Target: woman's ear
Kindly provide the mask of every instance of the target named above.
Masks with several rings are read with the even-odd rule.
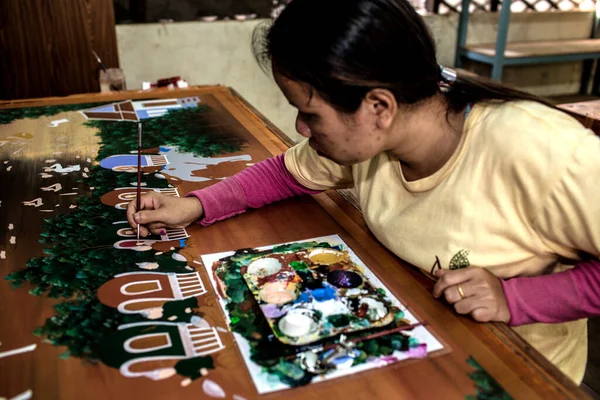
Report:
[[[393,94],[388,89],[381,89],[373,89],[368,92],[363,101],[367,107],[367,112],[373,116],[379,129],[386,129],[392,124],[398,109],[398,104]]]

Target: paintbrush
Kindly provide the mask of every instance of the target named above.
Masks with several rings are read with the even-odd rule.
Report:
[[[141,205],[141,155],[142,133],[142,123],[138,121],[138,136],[137,159],[137,182],[136,205],[136,211],[139,212]],[[139,244],[140,236],[140,225],[138,222],[137,227],[137,244]]]
[[[93,49],[92,52],[96,60],[101,68],[104,72],[106,76],[106,79],[109,79],[108,75],[108,71],[106,67],[103,63],[101,59],[98,55]],[[110,90],[118,91],[119,89],[111,83],[109,83],[109,86]]]
[[[393,328],[388,329],[373,333],[369,335],[356,337],[345,340],[348,342],[358,343],[359,342],[369,340],[380,337],[389,335],[403,331],[411,330],[419,326],[424,326],[428,324],[427,320],[422,321],[414,324],[400,326]],[[293,359],[297,357],[300,352],[307,351],[316,351],[320,352],[328,350],[333,349],[339,344],[337,343],[333,343],[314,347],[309,346],[303,347],[295,354],[286,357],[286,359]]]

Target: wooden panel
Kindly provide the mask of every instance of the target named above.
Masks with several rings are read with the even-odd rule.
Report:
[[[544,56],[555,55],[578,54],[600,52],[600,39],[584,39],[580,40],[566,40],[544,41],[507,43],[505,54],[505,58],[514,58]],[[495,56],[495,42],[488,44],[481,44],[466,46],[467,50],[484,55],[491,56]]]
[[[372,236],[359,212],[335,192],[298,197],[249,212],[208,227],[189,226],[190,239],[184,252],[194,256],[240,248],[247,248],[338,233],[391,291],[407,303],[413,312],[429,321],[429,327],[447,346],[449,352],[419,360],[411,360],[325,382],[279,392],[263,397],[270,399],[401,399],[462,399],[477,392],[467,360],[471,356],[514,398],[539,399],[586,398],[585,394],[503,324],[480,324],[454,313],[451,307],[431,296],[432,281],[393,255]],[[141,378],[126,378],[116,369],[100,363],[91,364],[72,357],[66,360],[57,359],[64,347],[54,347],[31,334],[32,330],[54,314],[52,306],[57,300],[31,296],[24,287],[13,291],[4,279],[0,283],[0,303],[6,305],[0,326],[1,352],[35,343],[39,348],[25,354],[0,359],[0,386],[5,396],[12,397],[30,388],[36,397],[68,399],[99,399],[123,397],[149,399],[172,399],[207,398],[202,377],[184,387],[179,376],[157,381]],[[39,195],[39,186],[50,184],[38,175],[47,157],[66,165],[93,157],[97,143],[92,135],[86,143],[60,149],[58,140],[53,140],[59,132],[69,143],[84,139],[81,114],[71,112],[69,124],[57,130],[49,127],[47,119],[21,121],[18,126],[3,125],[0,129],[0,138],[31,129],[32,148],[15,155],[9,145],[2,148],[3,156],[15,170],[0,173],[2,209],[9,209],[11,213],[0,213],[0,226],[14,225],[15,244],[7,245],[6,259],[2,261],[3,275],[19,269],[32,257],[41,255],[40,245],[34,245],[41,229],[41,221],[50,216],[20,203]],[[244,151],[252,155],[253,163],[284,151],[288,147],[276,129],[225,87],[137,93],[132,92],[0,103],[0,107],[12,108],[85,102],[107,102],[134,98],[139,99],[199,96],[216,114],[212,118],[226,124],[228,130],[242,134],[248,145]],[[210,371],[207,378],[221,385],[228,398],[259,398],[231,336],[225,332],[226,350],[215,355],[215,369]],[[207,284],[208,293],[202,299],[202,312],[218,326],[225,325],[212,288]],[[62,185],[83,195],[89,188],[79,178],[61,175]],[[43,192],[47,205],[70,209],[58,193]],[[182,194],[197,187],[198,182],[181,181],[174,184]],[[240,169],[239,165],[227,162],[228,176]],[[208,283],[206,274],[202,271],[202,279]]]
[[[99,91],[98,74],[99,68],[91,50],[96,51],[107,68],[118,67],[118,59],[112,0],[1,0],[0,5],[0,99],[17,99],[37,97],[58,96]]]

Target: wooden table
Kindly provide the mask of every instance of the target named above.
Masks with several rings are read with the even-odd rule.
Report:
[[[585,127],[593,130],[598,135],[600,135],[600,100],[592,100],[590,101],[586,101],[571,103],[560,104],[558,107],[579,120]]]
[[[476,380],[491,376],[514,398],[533,399],[586,398],[585,394],[503,324],[480,324],[455,314],[452,308],[431,296],[432,282],[421,273],[397,259],[370,234],[359,211],[335,191],[292,199],[246,213],[208,227],[190,226],[186,246],[179,251],[186,259],[188,270],[198,269],[207,291],[199,300],[199,311],[212,326],[226,327],[214,290],[200,261],[198,255],[286,242],[338,233],[386,286],[418,316],[429,321],[428,329],[446,346],[447,350],[424,359],[403,361],[350,376],[269,394],[258,396],[231,334],[220,330],[224,350],[214,354],[214,369],[190,383],[178,375],[160,380],[124,377],[117,368],[65,354],[66,346],[53,346],[31,332],[49,319],[70,329],[52,328],[54,342],[74,345],[72,353],[95,355],[98,351],[70,337],[86,332],[91,343],[108,329],[101,324],[93,328],[90,313],[107,312],[103,305],[89,306],[95,299],[96,289],[110,277],[89,279],[90,274],[110,274],[114,260],[101,258],[104,253],[85,244],[88,236],[85,218],[80,223],[67,216],[81,209],[113,213],[114,207],[99,208],[85,200],[103,195],[89,185],[89,178],[101,185],[101,179],[89,177],[86,171],[99,171],[94,159],[100,148],[95,129],[83,125],[85,118],[81,113],[65,110],[64,105],[95,102],[106,103],[135,99],[149,112],[157,108],[142,99],[200,98],[200,103],[209,107],[204,122],[214,132],[243,142],[243,149],[227,156],[249,155],[251,160],[221,163],[190,175],[210,179],[189,181],[168,174],[168,182],[183,194],[192,189],[204,187],[241,170],[250,164],[283,152],[293,143],[231,89],[224,87],[196,87],[179,91],[96,94],[1,103],[3,123],[7,112],[21,107],[62,106],[62,113],[52,109],[27,114],[33,119],[17,120],[0,126],[1,159],[0,168],[0,222],[5,230],[0,247],[0,267],[3,275],[19,270],[33,257],[41,257],[43,246],[38,243],[44,219],[52,218],[52,224],[61,228],[42,237],[49,244],[74,236],[82,244],[65,256],[63,267],[35,272],[16,290],[4,279],[0,285],[3,322],[0,326],[0,353],[35,344],[34,350],[0,358],[0,396],[12,397],[31,389],[34,399],[100,399],[115,398],[144,399],[209,398],[204,383],[208,379],[222,389],[211,393],[222,398],[353,399],[395,398],[418,399],[461,399],[477,393]],[[98,261],[94,269],[72,267],[70,257],[87,257],[93,249]],[[50,299],[47,291],[36,289],[45,280],[75,286],[74,291],[57,287],[51,294],[71,297]],[[130,103],[124,104],[112,116],[132,118]],[[169,251],[176,241],[155,243],[154,250]],[[107,313],[105,322],[112,332],[117,330],[114,314]],[[473,366],[466,361],[471,357],[483,368],[475,378]],[[114,206],[121,200],[104,196],[102,201]],[[69,165],[79,165],[79,171],[68,172]],[[76,305],[84,303],[90,308],[78,309]],[[64,277],[67,270],[76,275]],[[57,314],[69,316],[61,321]],[[151,167],[144,172],[161,170]],[[65,303],[72,305],[67,313]],[[30,269],[39,264],[30,262]]]

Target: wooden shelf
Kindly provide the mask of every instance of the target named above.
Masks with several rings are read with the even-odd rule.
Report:
[[[529,42],[515,42],[506,44],[505,57],[507,59],[549,56],[562,55],[600,53],[600,39],[576,39],[574,40],[533,41]],[[495,57],[495,42],[488,44],[481,44],[464,46],[467,51],[491,57]]]

